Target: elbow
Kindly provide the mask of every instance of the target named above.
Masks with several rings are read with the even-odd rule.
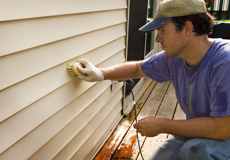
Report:
[[[209,137],[210,139],[223,141],[227,140],[229,138],[229,134],[228,136],[224,135],[214,135]]]
[[[230,129],[229,128],[225,126],[226,127],[223,127],[219,128],[219,133],[218,131],[219,139],[220,140],[227,140],[230,136]]]
[[[213,135],[213,139],[220,140],[227,140],[230,136],[229,132],[221,131],[223,132],[217,132],[214,134]]]
[[[219,128],[217,130],[217,127],[214,131],[214,129],[212,130],[208,130],[210,131],[206,133],[207,137],[205,138],[208,138],[216,140],[227,140],[230,136],[230,134],[227,130]]]
[[[223,140],[223,141],[228,139],[230,137],[229,134],[225,134],[227,135],[222,135],[219,139],[219,140]]]
[[[212,117],[213,122],[214,122],[211,128],[212,128],[211,130],[211,134],[213,138],[213,139],[222,140],[227,140],[230,136],[230,131],[229,124],[230,116],[226,117]]]

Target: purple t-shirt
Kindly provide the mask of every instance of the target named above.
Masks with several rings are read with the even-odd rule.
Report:
[[[143,71],[147,76],[160,83],[171,80],[174,86],[177,98],[180,105],[182,109],[185,113],[188,119],[199,117],[221,117],[230,116],[230,40],[213,39],[213,43],[205,55],[202,59],[197,65],[193,67],[189,67],[185,61],[179,58],[173,57],[166,57],[163,51],[155,55],[148,59],[142,61],[141,66]]]

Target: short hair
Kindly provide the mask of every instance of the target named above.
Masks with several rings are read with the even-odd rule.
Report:
[[[173,17],[171,19],[175,26],[177,31],[182,31],[183,27],[185,26],[185,22],[189,20],[191,21],[194,27],[193,32],[195,32],[195,35],[198,36],[204,35],[206,34],[208,35],[212,33],[214,25],[214,20],[215,18],[208,13],[200,13],[202,14],[188,15],[190,16]]]

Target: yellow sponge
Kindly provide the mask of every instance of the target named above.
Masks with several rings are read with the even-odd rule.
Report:
[[[70,75],[77,75],[78,76],[85,75],[77,69],[77,66],[81,66],[79,67],[84,68],[86,67],[82,64],[78,62],[74,63],[75,62],[69,62],[66,67],[67,71]]]

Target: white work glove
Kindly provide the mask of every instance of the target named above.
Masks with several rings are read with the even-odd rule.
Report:
[[[77,61],[85,66],[85,68],[83,68],[79,66],[77,66],[77,69],[85,75],[77,76],[78,78],[89,82],[102,81],[104,80],[104,77],[100,69],[97,68],[91,63],[85,59],[80,59]]]

